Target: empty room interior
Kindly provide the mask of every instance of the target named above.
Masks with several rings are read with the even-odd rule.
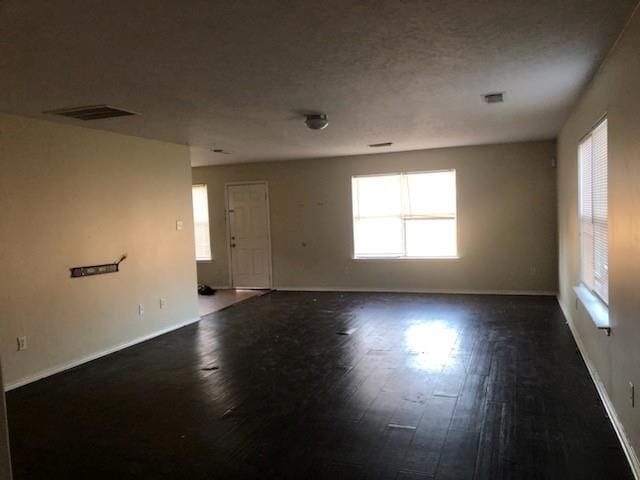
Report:
[[[640,480],[640,250],[640,18],[636,0],[447,1],[413,0],[242,1],[2,0],[0,6],[0,386],[0,480],[141,479]]]

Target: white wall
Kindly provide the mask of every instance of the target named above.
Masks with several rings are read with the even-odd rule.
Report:
[[[229,285],[224,199],[225,182],[264,180],[269,181],[274,283],[275,288],[331,288],[376,290],[515,291],[555,292],[557,288],[556,170],[552,166],[556,142],[547,141],[441,149],[350,157],[203,167],[193,168],[193,182],[208,184],[214,261],[197,265],[199,281],[214,286]],[[352,175],[410,171],[455,168],[457,172],[459,260],[352,260],[351,179]]]
[[[640,450],[640,397],[636,401],[636,408],[630,407],[628,382],[632,381],[640,389],[640,262],[640,57],[640,15],[636,14],[616,46],[605,62],[561,131],[558,144],[559,169],[558,174],[558,195],[560,302],[573,325],[588,358],[594,367],[636,452]],[[606,112],[608,117],[609,137],[609,259],[610,298],[609,311],[613,329],[610,338],[597,330],[582,308],[576,309],[575,296],[571,288],[579,283],[579,238],[577,148],[579,141]]]
[[[196,278],[191,205],[191,173],[188,147],[82,128],[0,114],[0,266],[0,345],[6,385],[15,385],[131,341],[197,318]],[[106,263],[116,260],[124,251],[129,255],[118,273],[75,279],[70,278],[69,267]],[[17,352],[15,338],[22,335],[28,336],[28,350]],[[184,230],[176,231],[176,219],[184,220]],[[167,298],[167,308],[159,309],[159,297]],[[138,316],[138,304],[145,304],[145,315]]]

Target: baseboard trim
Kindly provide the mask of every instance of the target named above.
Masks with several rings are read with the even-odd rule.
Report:
[[[33,375],[21,379],[5,386],[5,391],[9,391],[21,387],[39,380],[89,362],[132,346],[200,321],[202,317],[198,317],[163,329],[134,339],[102,351],[62,364],[43,370]]]
[[[640,480],[640,462],[636,453],[627,436],[625,429],[618,416],[614,406],[602,381],[598,373],[590,359],[581,338],[578,333],[573,322],[573,318],[563,303],[558,298],[558,302],[567,322],[567,323],[585,364],[595,385],[607,413],[617,435],[630,466],[636,480]]]
[[[491,290],[455,289],[406,289],[372,288],[331,287],[298,287],[283,286],[273,288],[279,291],[306,292],[352,292],[389,293],[420,293],[443,294],[457,294],[480,295],[503,295],[544,296],[557,296],[557,292],[553,291],[514,290]]]

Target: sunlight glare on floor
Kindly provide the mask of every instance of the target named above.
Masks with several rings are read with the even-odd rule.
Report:
[[[417,369],[428,371],[439,371],[447,361],[454,346],[457,338],[458,333],[456,329],[452,328],[443,320],[433,320],[429,321],[423,321],[412,325],[407,328],[404,333],[404,339],[406,350],[410,354],[409,359],[410,366]]]

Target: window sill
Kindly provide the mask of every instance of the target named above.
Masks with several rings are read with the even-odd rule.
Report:
[[[581,302],[591,319],[598,329],[605,330],[608,336],[611,332],[611,327],[609,321],[609,312],[607,306],[595,295],[591,292],[583,285],[574,287],[574,291],[578,300]]]
[[[404,261],[419,260],[427,260],[438,261],[442,260],[445,261],[454,260],[458,260],[462,257],[458,256],[436,257],[385,257],[369,256],[371,257],[363,256],[355,256],[351,259],[358,261],[370,261],[381,260],[385,261],[394,260]]]

